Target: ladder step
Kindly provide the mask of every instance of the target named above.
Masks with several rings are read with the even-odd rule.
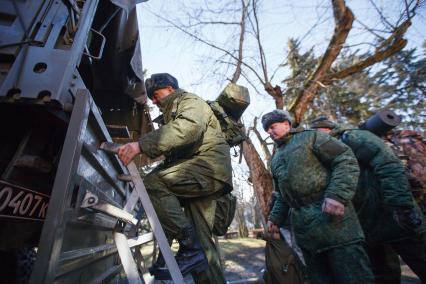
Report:
[[[102,255],[106,255],[114,253],[116,250],[116,246],[113,244],[106,244],[108,245],[103,245],[95,247],[91,247],[83,249],[68,251],[62,253],[60,259],[61,262],[68,261],[75,259],[77,259],[88,256],[93,256],[93,255],[102,253]],[[134,238],[128,239],[128,244],[130,248],[142,245],[149,242],[153,240],[153,233],[151,232],[139,236]]]
[[[101,201],[97,195],[87,190],[84,198],[80,207],[83,208],[88,208],[95,209],[102,212],[131,224],[136,225],[138,221],[133,215],[129,213],[124,210],[110,204],[106,202]]]
[[[127,167],[134,187],[133,191],[127,200],[123,210],[119,210],[126,212],[132,212],[138,201],[138,199],[141,203],[144,211],[152,229],[168,268],[173,282],[177,284],[185,284],[184,279],[175,259],[155,211],[135,163],[131,162]],[[123,268],[130,284],[137,284],[142,283],[135,260],[129,245],[133,244],[124,234],[114,230],[114,238]],[[117,154],[120,144],[108,142],[102,142],[99,149],[111,154]],[[96,200],[93,200],[93,196],[87,196],[90,200],[90,204],[95,203]],[[138,243],[144,241],[138,238],[133,242]]]
[[[62,263],[66,263],[66,265],[61,265],[62,269],[58,272],[57,276],[59,277],[68,273],[74,271],[87,265],[94,262],[99,261],[110,255],[115,254],[118,250],[116,244],[108,244],[104,245],[93,247],[68,251],[61,253],[59,260]],[[139,246],[147,243],[153,240],[153,234],[154,233],[150,232],[134,238],[127,240],[128,247],[131,248]]]
[[[122,267],[122,265],[121,264],[113,266],[97,277],[90,282],[88,283],[90,284],[94,284],[103,283],[112,278],[121,271]]]
[[[117,175],[117,179],[121,181],[127,182],[131,182],[132,181],[132,177],[131,175],[119,174],[121,175]]]
[[[152,232],[139,236],[134,238],[128,239],[128,243],[130,248],[144,244],[154,240],[154,236]]]

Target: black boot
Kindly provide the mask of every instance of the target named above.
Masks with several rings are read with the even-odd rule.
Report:
[[[207,270],[208,266],[208,262],[206,256],[193,226],[190,226],[183,230],[183,235],[182,239],[178,239],[179,245],[179,249],[176,255],[176,260],[181,271],[183,275],[185,275],[191,272],[196,272],[198,273]]]
[[[175,257],[176,260],[182,275],[185,275],[192,272],[196,272],[198,273],[204,271],[208,268],[208,264],[207,259],[199,241],[196,235],[195,230],[192,226],[183,229],[183,237],[180,239],[178,239],[179,245],[179,249]],[[151,274],[158,280],[170,280],[171,277],[161,253],[160,253],[156,263],[149,270]]]
[[[158,257],[156,261],[148,270],[151,275],[155,275],[161,273],[159,272],[163,271],[163,275],[165,269],[168,275],[168,271],[166,266],[165,261],[162,255],[161,250],[158,255]],[[160,280],[165,280],[163,279],[157,279]]]

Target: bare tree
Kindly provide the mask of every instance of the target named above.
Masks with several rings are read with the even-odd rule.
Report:
[[[357,63],[342,70],[333,70],[332,65],[344,47],[354,22],[355,16],[344,0],[331,0],[335,27],[333,33],[326,49],[320,60],[307,77],[303,88],[293,101],[289,102],[280,85],[272,83],[276,70],[286,65],[280,62],[271,75],[262,43],[259,12],[259,0],[240,0],[240,21],[205,21],[200,18],[203,14],[204,10],[197,10],[196,14],[190,16],[192,23],[185,25],[156,14],[158,17],[198,42],[214,48],[221,53],[215,62],[235,68],[230,81],[236,83],[242,75],[256,89],[256,84],[250,78],[256,78],[258,83],[262,85],[264,89],[274,100],[276,108],[281,109],[287,107],[294,114],[296,126],[301,122],[308,107],[312,102],[319,90],[336,81],[356,73],[391,56],[404,48],[407,42],[403,37],[411,23],[411,20],[422,1],[418,0],[404,0],[405,7],[396,23],[392,24],[383,14],[371,0],[371,6],[375,8],[387,29],[384,33],[389,33],[388,37],[381,36],[377,30],[364,26],[366,31],[370,32],[380,39],[381,43],[372,55]],[[268,208],[267,204],[273,189],[272,177],[270,173],[250,139],[244,142],[242,151],[250,172],[250,177],[264,216],[268,215]],[[238,46],[234,48],[226,47],[209,40],[191,29],[195,26],[201,27],[206,25],[230,25],[239,27]],[[253,36],[257,45],[257,56],[244,57],[244,44],[248,34]],[[234,11],[236,7],[230,7],[228,2],[222,9],[216,10],[209,8],[206,1],[206,11],[219,15],[227,11]],[[257,131],[255,127],[250,128],[257,136],[268,159],[271,155],[265,142]]]

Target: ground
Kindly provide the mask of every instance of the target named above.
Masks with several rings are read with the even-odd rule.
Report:
[[[220,248],[223,262],[224,263],[225,277],[228,284],[260,283],[264,283],[262,279],[262,270],[265,266],[265,241],[260,239],[248,238],[239,238],[237,239],[219,239]],[[413,272],[409,269],[407,265],[403,264],[402,267],[402,284],[420,284],[420,281]],[[152,250],[152,245],[144,248],[143,254],[150,259]],[[189,275],[185,280],[186,283],[194,283]],[[155,281],[155,283],[167,284],[171,283],[171,281]],[[179,246],[175,243],[172,248],[176,252]]]
[[[229,240],[222,239],[219,241],[224,262],[225,270],[225,277],[228,282],[245,279],[262,279],[262,271],[265,262],[264,253],[265,241],[251,238],[240,238],[238,239],[227,239]]]
[[[265,241],[251,238],[240,238],[238,239],[220,239],[219,241],[225,265],[225,277],[228,282],[235,282],[239,280],[249,280],[247,281],[240,281],[237,283],[262,283],[262,271],[265,262],[264,257],[264,253]],[[408,267],[407,265],[403,264],[402,267],[402,284],[417,284],[422,283],[415,275]]]

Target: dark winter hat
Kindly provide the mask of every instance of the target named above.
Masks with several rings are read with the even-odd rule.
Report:
[[[277,122],[281,122],[288,121],[291,126],[292,122],[292,118],[291,115],[287,111],[279,109],[276,109],[272,111],[263,115],[261,120],[264,130],[267,131],[272,124]]]
[[[330,120],[325,116],[320,116],[311,121],[310,126],[310,128],[316,129],[317,128],[327,128],[332,129],[336,127],[336,124]]]
[[[168,86],[170,86],[175,89],[178,89],[179,87],[177,79],[171,75],[167,73],[156,73],[158,74],[153,74],[150,76],[152,77],[145,80],[145,85],[148,97],[152,100],[153,95],[156,90],[164,88]]]

